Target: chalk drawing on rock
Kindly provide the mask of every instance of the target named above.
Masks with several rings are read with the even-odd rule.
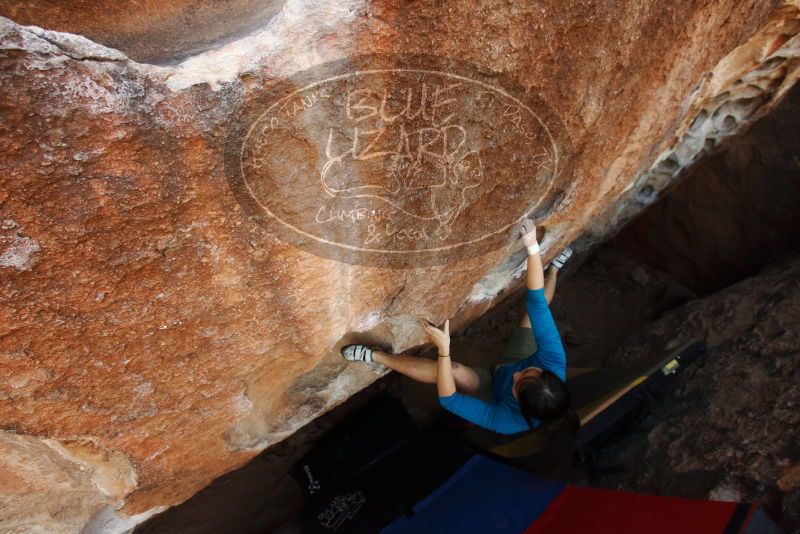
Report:
[[[366,155],[384,159],[385,169],[382,182],[374,185],[365,185],[358,182],[348,183],[353,175],[348,170],[345,158],[358,159],[358,132],[352,149],[342,154],[333,155],[330,150],[333,133],[332,128],[326,149],[326,160],[321,172],[321,185],[326,194],[334,198],[368,198],[379,199],[411,218],[423,221],[437,221],[436,236],[440,239],[445,239],[451,231],[451,225],[468,203],[467,191],[479,186],[483,177],[483,165],[479,153],[467,147],[466,133],[462,127],[451,123],[436,129],[423,129],[409,133],[402,128],[393,150],[387,150]],[[386,134],[385,129],[371,133],[378,139]],[[416,149],[413,153],[410,148],[412,138],[416,138]],[[419,202],[420,194],[425,198]]]
[[[397,267],[413,267],[436,264],[477,256],[509,243],[521,218],[554,209],[551,199],[569,183],[570,144],[561,123],[540,98],[514,87],[513,83],[465,63],[426,57],[361,56],[345,61],[314,67],[244,103],[230,134],[226,154],[226,168],[233,191],[247,213],[274,230],[283,239],[316,254],[351,263]]]

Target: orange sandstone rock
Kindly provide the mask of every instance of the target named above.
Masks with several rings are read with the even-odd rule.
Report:
[[[4,520],[67,533],[82,525],[118,532],[187,497],[380,376],[379,368],[343,364],[336,347],[352,339],[372,340],[399,352],[425,342],[418,317],[464,325],[519,283],[521,260],[514,224],[533,215],[544,229],[545,259],[576,238],[580,249],[606,237],[681,176],[685,168],[768,111],[797,79],[799,4],[718,0],[700,5],[629,2],[606,3],[402,2],[349,0],[330,4],[287,1],[263,27],[223,26],[204,10],[209,39],[185,37],[185,2],[162,3],[165,25],[179,36],[135,30],[129,17],[112,6],[62,17],[45,4],[0,2],[0,13],[41,30],[0,18],[0,108],[2,112],[0,198],[0,456],[11,459],[0,468]],[[68,29],[119,47],[116,51],[79,36],[49,31]],[[70,506],[66,516],[47,507],[55,499]],[[212,47],[178,62],[184,54]]]

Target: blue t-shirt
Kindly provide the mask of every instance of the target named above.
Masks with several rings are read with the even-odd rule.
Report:
[[[512,392],[513,373],[529,367],[537,367],[550,371],[564,381],[566,373],[566,356],[561,339],[544,295],[544,288],[534,290],[527,290],[526,299],[527,312],[531,322],[533,334],[538,347],[534,354],[516,363],[498,367],[493,377],[492,388],[492,402],[488,403],[457,392],[447,397],[438,397],[441,406],[464,419],[489,430],[502,434],[513,434],[530,430],[531,428],[522,414],[519,404]],[[534,419],[533,426],[538,426],[539,422]]]

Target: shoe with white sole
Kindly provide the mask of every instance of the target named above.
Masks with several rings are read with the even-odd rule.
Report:
[[[352,344],[343,346],[340,351],[342,356],[349,361],[362,361],[370,363],[374,363],[373,356],[373,350],[367,346],[356,344]]]
[[[573,250],[569,246],[564,249],[561,252],[551,263],[550,265],[555,267],[559,269],[563,268],[564,264],[569,260],[573,253]]]

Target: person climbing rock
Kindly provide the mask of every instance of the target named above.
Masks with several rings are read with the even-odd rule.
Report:
[[[520,324],[512,333],[509,344],[498,365],[492,370],[471,367],[453,362],[450,347],[449,319],[440,330],[426,321],[422,326],[438,350],[437,361],[409,355],[395,355],[372,349],[363,345],[349,345],[342,347],[341,352],[346,360],[379,363],[421,383],[436,384],[440,403],[445,409],[478,426],[500,434],[515,434],[535,429],[544,421],[555,421],[563,418],[570,406],[569,393],[565,384],[566,355],[549,307],[555,291],[558,272],[573,253],[568,247],[553,261],[545,278],[534,224],[527,219],[520,230],[528,252],[526,308]]]

